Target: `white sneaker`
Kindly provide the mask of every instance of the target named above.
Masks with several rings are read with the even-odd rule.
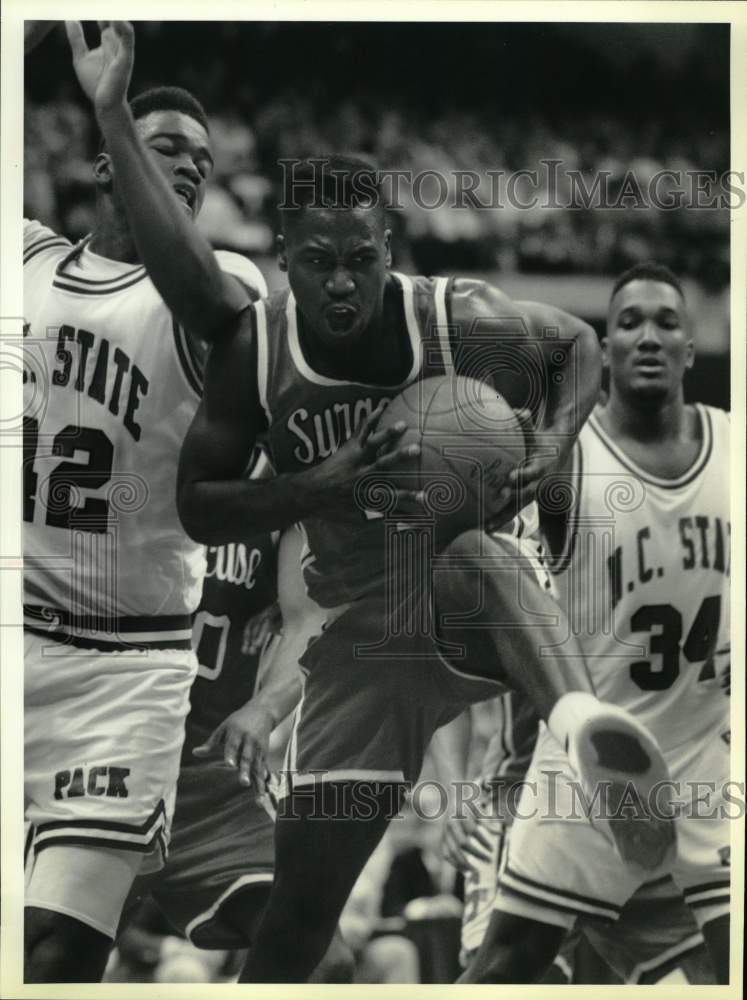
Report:
[[[615,706],[603,704],[601,712],[593,714],[577,733],[568,750],[571,765],[577,773],[589,806],[591,823],[615,845],[625,864],[647,874],[670,865],[676,856],[677,844],[670,788],[656,790],[658,785],[670,779],[669,768],[653,735],[626,711]]]

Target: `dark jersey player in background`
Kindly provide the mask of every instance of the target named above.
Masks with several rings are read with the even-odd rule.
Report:
[[[521,547],[522,515],[495,539],[474,528],[447,545],[443,552],[446,571],[433,574],[434,605],[421,587],[386,563],[386,519],[371,518],[355,494],[365,477],[414,464],[419,449],[397,445],[406,424],[377,430],[384,401],[427,374],[459,372],[497,380],[512,407],[527,405],[511,364],[526,353],[539,365],[538,427],[514,502],[517,513],[531,500],[539,478],[568,452],[597,395],[601,369],[596,336],[588,324],[538,303],[512,303],[503,293],[479,281],[395,277],[390,274],[390,235],[372,167],[340,158],[321,172],[306,164],[304,202],[284,214],[279,259],[293,289],[273,296],[265,307],[238,312],[223,296],[209,246],[183,224],[140,148],[125,102],[133,51],[132,27],[118,21],[105,27],[104,66],[90,95],[120,173],[128,179],[127,206],[154,281],[176,311],[187,310],[213,332],[226,331],[207,363],[205,398],[183,448],[178,505],[187,531],[210,545],[236,538],[249,522],[259,531],[304,522],[310,544],[307,580],[329,609],[325,629],[304,658],[307,675],[290,746],[289,801],[276,826],[276,875],[244,977],[256,981],[303,981],[326,951],[347,895],[399,804],[405,784],[417,777],[432,733],[471,702],[489,697],[509,685],[524,689],[568,753],[589,793],[602,778],[631,779],[644,802],[651,783],[668,776],[654,740],[628,714],[596,701],[581,656],[574,663],[537,654],[551,640],[545,612],[554,623],[558,607],[545,596]],[[643,850],[632,856],[630,846],[640,844],[641,821],[617,826],[617,845],[630,862],[649,868],[674,848],[671,824],[647,822]],[[242,474],[262,427],[267,428],[276,476],[266,482],[247,482]],[[403,598],[426,620],[433,610],[452,615],[437,637],[431,628],[395,631]],[[421,502],[412,491],[393,489],[394,504],[411,510]],[[386,581],[403,586],[399,605],[388,609]],[[440,654],[445,640],[467,652],[450,663]],[[367,817],[349,806],[360,794],[366,781]],[[635,755],[637,775],[626,770],[628,751]],[[369,195],[362,197],[356,181],[365,177]],[[179,247],[178,267],[167,249]],[[455,326],[454,344],[444,331]]]
[[[228,949],[249,947],[255,921],[266,901],[273,870],[274,809],[263,797],[263,756],[272,727],[294,707],[300,693],[300,672],[296,663],[284,663],[273,657],[275,641],[269,630],[278,631],[277,611],[278,557],[277,533],[267,533],[208,550],[208,568],[193,628],[193,641],[200,668],[192,686],[179,776],[171,843],[166,866],[152,879],[140,879],[135,884],[136,897],[148,890],[174,925],[197,947]],[[261,690],[260,668],[268,675],[269,695]],[[290,560],[298,562],[298,542],[291,536],[286,544],[295,548]],[[241,756],[236,754],[239,732],[243,733],[246,752]],[[286,601],[287,628],[297,628]],[[235,711],[243,713],[242,725],[228,721]]]

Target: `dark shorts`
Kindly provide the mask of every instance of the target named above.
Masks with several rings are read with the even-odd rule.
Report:
[[[147,882],[147,888],[171,922],[197,946],[205,948],[243,948],[248,944],[244,933],[225,919],[222,911],[226,903],[241,894],[247,906],[257,911],[266,902],[273,876],[274,854],[274,823],[270,813],[256,803],[252,792],[239,784],[236,770],[212,761],[183,767],[178,780],[176,806],[166,867]]]
[[[314,640],[300,662],[307,672],[302,699],[297,709],[280,788],[281,796],[298,787],[321,781],[414,782],[419,776],[425,752],[436,729],[457,716],[469,704],[493,697],[506,688],[502,683],[474,676],[451,665],[461,659],[435,637],[426,601],[410,598],[396,605],[380,593],[353,603]]]

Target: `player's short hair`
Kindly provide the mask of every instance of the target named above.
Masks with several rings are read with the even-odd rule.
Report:
[[[621,274],[616,280],[611,293],[610,300],[614,297],[621,288],[630,283],[637,280],[643,280],[656,281],[668,284],[676,290],[684,301],[685,297],[681,283],[674,273],[666,266],[653,261],[645,261],[634,265]]]
[[[136,120],[156,111],[176,111],[181,112],[195,119],[205,130],[209,132],[209,125],[206,113],[200,101],[192,94],[184,88],[173,86],[158,86],[147,90],[137,95],[129,102],[131,111]]]
[[[283,174],[282,199],[278,207],[282,231],[286,233],[303,215],[307,208],[331,208],[336,209],[373,208],[381,213],[382,224],[385,216],[385,207],[379,171],[371,162],[355,157],[335,154],[296,160],[282,160]]]
[[[128,104],[135,120],[143,118],[152,112],[161,111],[175,111],[180,112],[194,119],[209,133],[209,125],[206,113],[200,101],[192,94],[183,88],[174,86],[157,86],[144,91],[132,98]],[[99,152],[104,151],[106,147],[102,136]]]

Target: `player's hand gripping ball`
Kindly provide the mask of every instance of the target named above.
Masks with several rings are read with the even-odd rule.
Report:
[[[406,489],[423,491],[425,513],[435,516],[438,541],[444,544],[465,530],[486,524],[500,513],[498,498],[510,472],[522,463],[526,456],[525,436],[517,416],[505,399],[486,383],[462,376],[438,376],[414,383],[393,400],[385,410],[379,423],[380,429],[404,420],[408,427],[399,443],[400,448],[410,444],[419,444],[420,453],[416,461],[405,469],[393,469],[390,473],[394,485]]]

